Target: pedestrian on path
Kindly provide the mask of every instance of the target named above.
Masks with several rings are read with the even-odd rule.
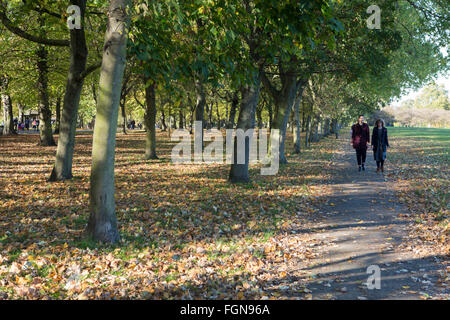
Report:
[[[357,123],[353,125],[351,130],[352,134],[351,144],[356,151],[358,167],[359,167],[359,171],[363,170],[364,172],[365,168],[366,154],[368,146],[370,142],[370,132],[368,124],[364,122],[364,116],[360,115]]]
[[[374,159],[377,164],[377,173],[381,170],[384,174],[384,162],[386,158],[387,148],[389,146],[387,129],[384,126],[384,120],[378,119],[375,123],[375,127],[373,128],[372,139],[372,146],[374,155]]]

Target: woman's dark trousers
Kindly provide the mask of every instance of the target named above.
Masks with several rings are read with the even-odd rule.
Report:
[[[362,166],[360,165],[365,164],[366,158],[366,151],[368,151],[364,148],[358,148],[357,150],[356,148],[357,161],[359,166]]]

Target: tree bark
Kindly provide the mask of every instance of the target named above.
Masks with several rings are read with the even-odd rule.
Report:
[[[36,53],[37,55],[38,82],[37,85],[38,88],[39,124],[40,144],[44,146],[55,146],[56,144],[53,138],[52,132],[51,119],[51,111],[49,102],[48,85],[48,52],[45,46],[41,45]]]
[[[179,114],[179,129],[183,129],[184,127],[184,117],[182,109],[182,105],[180,105]]]
[[[216,101],[216,105],[217,121],[217,129],[220,130],[221,128],[221,118],[219,110],[219,106],[218,101]]]
[[[72,170],[73,156],[75,144],[75,138],[77,123],[78,110],[84,79],[82,75],[85,71],[88,53],[86,42],[84,27],[84,17],[86,4],[86,0],[72,0],[71,3],[80,7],[82,24],[81,29],[74,29],[70,31],[70,66],[66,84],[66,88],[63,101],[63,107],[61,116],[61,120],[58,127],[59,133],[57,150],[55,164],[49,179],[51,181],[63,180],[72,178]],[[95,86],[93,86],[94,99],[96,99],[95,90]]]
[[[114,189],[114,168],[117,121],[123,75],[126,62],[127,27],[129,20],[126,12],[130,1],[124,0],[111,0],[108,11],[108,26],[106,31],[100,79],[100,93],[98,99],[96,122],[93,139],[92,156],[92,165],[90,181],[90,215],[86,231],[87,236],[97,241],[112,243],[119,241],[115,210]]]
[[[309,113],[306,119],[305,128],[306,137],[305,138],[305,146],[306,148],[309,147],[311,139],[311,116]]]
[[[54,134],[59,134],[60,128],[61,109],[61,96],[59,95],[57,96],[56,105],[56,118],[55,125]]]
[[[283,85],[281,91],[272,94],[275,101],[275,113],[274,118],[272,124],[272,129],[276,129],[280,130],[279,158],[280,163],[283,164],[288,163],[285,154],[285,147],[286,135],[287,123],[289,119],[290,112],[293,107],[296,95],[297,88],[296,81],[296,77],[293,75],[287,74],[283,76]]]
[[[260,102],[256,108],[257,125],[257,126],[260,130],[263,126],[262,115],[262,113],[263,106]]]
[[[295,125],[294,128],[294,152],[298,155],[301,151],[301,139],[300,134],[301,130],[300,123],[300,115],[299,110],[300,102],[302,98],[303,91],[303,87],[299,88],[299,92],[298,92],[294,106]]]
[[[120,105],[121,112],[122,118],[122,130],[123,134],[127,134],[127,123],[126,116],[125,103],[126,102],[121,100]]]
[[[146,128],[146,140],[145,155],[145,159],[158,159],[156,152],[156,114],[157,112],[156,107],[155,84],[154,82],[145,88],[146,110],[144,117],[145,124]],[[145,79],[145,83],[149,83],[149,79]]]
[[[318,142],[320,140],[319,137],[319,130],[320,116],[316,116],[314,121],[312,137],[312,142]]]
[[[255,125],[255,117],[256,107],[258,103],[260,88],[260,78],[258,76],[254,83],[241,88],[242,98],[240,106],[240,110],[238,119],[237,128],[246,131],[249,129],[254,129]],[[233,183],[238,183],[242,182],[245,183],[250,181],[248,172],[250,152],[250,141],[249,137],[245,137],[245,164],[237,164],[237,140],[236,136],[234,140],[233,157],[233,161],[228,179]]]
[[[204,142],[204,134],[203,130],[205,126],[204,121],[204,111],[206,103],[206,98],[203,84],[201,80],[197,79],[196,79],[195,83],[197,99],[196,98],[195,115],[195,121],[200,121],[202,122],[201,139],[202,148],[203,148]]]
[[[238,103],[239,105],[239,100],[238,93],[239,92],[235,91],[232,98],[231,105],[228,122],[227,129],[233,129],[235,124],[235,119]]]
[[[3,131],[3,135],[17,134],[14,127],[14,123],[12,105],[11,97],[7,91],[9,83],[9,78],[5,75],[1,80],[1,85],[0,89],[1,93],[1,101],[3,108],[3,120],[4,124]]]
[[[161,108],[161,117],[162,131],[167,131],[167,125],[165,121],[165,115],[164,110],[165,109]]]
[[[24,106],[23,104],[19,102],[18,104],[19,118],[19,122],[24,123]]]

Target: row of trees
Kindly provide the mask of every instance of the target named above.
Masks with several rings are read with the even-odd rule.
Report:
[[[446,67],[448,59],[438,51],[448,42],[448,3],[439,1],[418,2],[385,0],[378,3],[382,13],[381,29],[370,29],[366,26],[368,1],[359,0],[348,2],[333,0],[305,1],[283,0],[169,0],[165,1],[87,0],[53,1],[12,0],[0,2],[1,39],[0,56],[5,63],[0,68],[3,77],[1,90],[5,120],[10,124],[14,100],[17,106],[38,106],[42,126],[40,132],[41,144],[46,146],[55,144],[51,127],[51,100],[55,101],[59,130],[58,144],[54,167],[50,176],[51,181],[71,179],[77,118],[90,112],[85,110],[96,106],[93,142],[90,199],[91,214],[87,230],[88,235],[100,241],[114,242],[119,239],[116,225],[114,202],[114,154],[119,108],[125,122],[127,109],[142,114],[146,129],[145,155],[148,160],[157,158],[155,126],[158,114],[162,123],[176,123],[183,128],[197,120],[203,121],[205,127],[225,123],[226,127],[247,130],[269,123],[270,128],[280,130],[279,158],[281,163],[286,163],[285,145],[288,122],[294,127],[295,151],[300,152],[300,130],[307,131],[307,142],[318,138],[319,125],[325,134],[334,131],[358,114],[373,111],[402,93],[402,88],[420,86]],[[230,171],[230,182],[249,182],[247,161],[243,164],[232,163]],[[81,29],[67,29],[68,5],[77,5],[81,12]],[[245,149],[247,160],[250,142],[246,140]],[[5,125],[5,134],[11,133],[11,125]]]

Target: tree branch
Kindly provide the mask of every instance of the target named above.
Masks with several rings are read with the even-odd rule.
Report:
[[[102,61],[98,61],[92,65],[88,67],[82,72],[80,76],[80,80],[84,79],[85,78],[91,73],[95,71],[97,69],[101,67],[102,63]]]
[[[265,72],[262,67],[260,71],[261,77],[261,79],[265,88],[267,89],[274,99],[275,99],[278,97],[279,93],[277,89],[272,85]]]
[[[0,10],[0,19],[3,25],[11,32],[15,34],[20,37],[33,42],[51,46],[70,46],[70,42],[67,40],[62,40],[48,39],[32,35],[26,32],[18,27],[14,26],[13,22],[10,20],[8,18],[3,10]]]

